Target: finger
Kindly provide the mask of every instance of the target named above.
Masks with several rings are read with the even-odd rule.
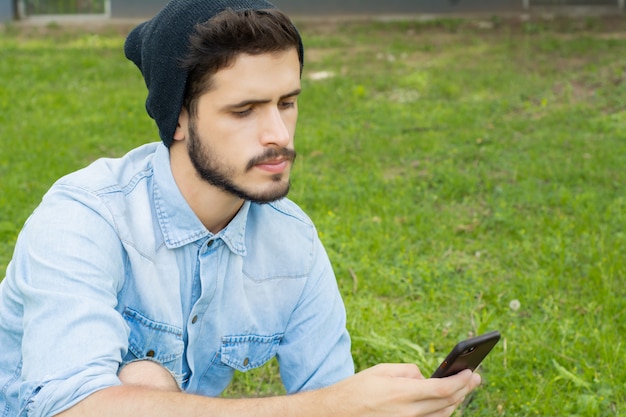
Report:
[[[480,374],[474,373],[472,376],[471,384],[473,389],[479,386],[482,382],[482,378]]]
[[[432,399],[420,401],[413,404],[413,409],[409,415],[412,415],[426,417],[447,417],[453,414],[456,409],[462,404],[463,397],[457,399],[453,398],[436,399]]]
[[[435,388],[435,392],[430,397],[414,402],[414,415],[433,417],[446,417],[451,416],[454,412],[465,400],[467,395],[471,390],[469,386],[465,386],[456,391],[450,391],[449,388],[443,390]]]
[[[470,370],[465,370],[460,373],[454,376],[454,377],[458,376],[460,380],[459,383],[462,385],[467,385],[469,388],[469,393],[474,389],[481,384],[482,379],[480,374],[475,373]]]
[[[422,416],[425,417],[448,417],[452,416],[458,407],[459,404],[455,404],[436,411],[432,413]]]
[[[480,376],[474,374],[469,370],[465,370],[455,375],[444,378],[433,378],[423,381],[423,386],[419,393],[422,398],[436,401],[441,400],[442,404],[448,403],[448,405],[456,403],[463,397],[470,393],[480,382]],[[416,394],[419,394],[416,389]]]
[[[471,384],[474,376],[479,374],[474,374],[470,369],[466,369],[456,374],[445,378],[439,378],[443,381],[448,381],[453,384],[460,387],[464,385]]]

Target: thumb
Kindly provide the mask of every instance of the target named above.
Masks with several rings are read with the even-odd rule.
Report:
[[[401,363],[397,364],[380,364],[368,369],[366,371],[382,376],[401,378],[424,379],[417,365],[413,364],[405,363]]]

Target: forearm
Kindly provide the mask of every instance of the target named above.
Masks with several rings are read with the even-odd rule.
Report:
[[[447,378],[424,379],[415,365],[387,364],[370,368],[327,388],[290,395],[255,399],[231,399],[213,398],[125,385],[107,388],[91,395],[58,417],[81,417],[87,415],[91,417],[233,417],[395,417],[400,415],[417,417],[436,415],[444,417],[450,416],[466,395],[479,385],[480,377],[468,370]]]
[[[292,416],[307,417],[338,415],[334,413],[329,413],[328,406],[324,404],[322,391],[314,391],[292,395],[263,398],[235,399],[212,398],[176,392],[166,392],[149,388],[127,386],[123,385],[104,389],[93,394],[66,411],[58,415],[58,417],[75,417],[88,415],[92,417],[170,417],[174,416],[187,417],[254,417],[287,417]]]

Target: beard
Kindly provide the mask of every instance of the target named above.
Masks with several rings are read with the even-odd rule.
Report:
[[[271,180],[274,186],[264,191],[244,189],[241,185],[236,184],[234,180],[235,168],[219,162],[219,158],[212,153],[210,148],[203,144],[196,129],[195,121],[189,120],[189,136],[187,150],[190,159],[199,177],[208,183],[230,194],[242,199],[261,204],[267,203],[281,199],[288,194],[290,187],[290,180],[284,181],[285,173],[272,175]],[[268,148],[264,153],[253,158],[246,165],[244,173],[251,171],[257,164],[281,157],[293,163],[297,154],[293,149],[283,148]]]

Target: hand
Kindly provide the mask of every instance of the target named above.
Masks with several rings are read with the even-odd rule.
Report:
[[[381,364],[363,371],[337,384],[326,389],[333,404],[328,404],[330,409],[336,408],[336,415],[345,416],[374,417],[396,417],[400,416],[413,417],[449,417],[469,393],[480,384],[480,376],[467,370],[453,376],[445,378],[425,379],[422,375],[417,366],[409,364]]]

